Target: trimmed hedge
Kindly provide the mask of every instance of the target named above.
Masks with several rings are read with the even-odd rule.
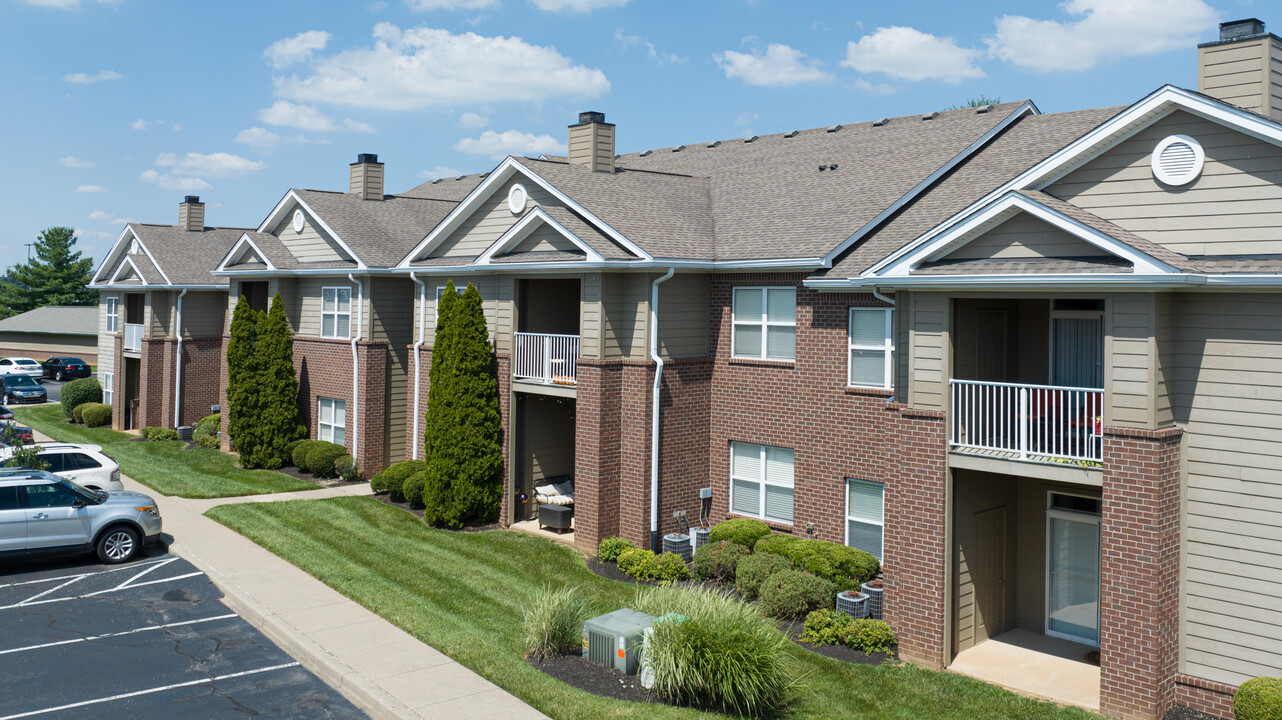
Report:
[[[294,454],[298,447],[305,443],[312,442],[310,439],[304,438],[302,439],[294,440],[287,444],[284,449],[284,456],[283,460],[287,463],[297,467],[297,464],[294,459]]]
[[[773,617],[784,619],[801,619],[814,610],[825,607],[835,602],[836,589],[833,583],[800,570],[784,570],[769,577],[761,584],[758,594],[758,601],[765,613]]]
[[[617,562],[618,558],[625,551],[636,546],[625,538],[617,537],[608,537],[601,540],[598,547],[598,559],[603,562]]]
[[[746,547],[731,541],[723,540],[714,544],[710,543],[702,546],[694,553],[693,560],[694,573],[699,579],[724,583],[735,581],[736,569],[739,562],[751,553]]]
[[[306,470],[310,471],[316,478],[328,479],[337,477],[335,466],[336,460],[348,453],[344,446],[324,441],[315,441],[306,452]]]
[[[1282,677],[1258,677],[1244,682],[1235,694],[1233,702],[1233,711],[1237,720],[1282,720]]]
[[[731,518],[712,527],[709,532],[708,543],[713,544],[724,540],[736,543],[746,548],[749,552],[753,552],[756,544],[760,539],[771,534],[770,528],[763,521],[747,518]]]
[[[656,556],[652,551],[632,547],[619,555],[618,564],[620,571],[640,581],[662,581],[666,582],[689,579],[690,575],[689,569],[682,558],[674,553],[665,553]]]
[[[84,405],[82,404],[77,406],[76,406],[72,412],[72,418],[75,423],[83,424],[83,420],[82,413]]]
[[[837,543],[823,540],[798,538],[786,535],[771,535],[758,541],[755,551],[773,553],[787,558],[796,569],[803,570],[835,584],[838,590],[858,589],[862,583],[874,579],[880,570],[880,565],[876,558],[866,552]]]
[[[220,431],[221,413],[215,413],[206,416],[197,422],[193,429],[193,440],[209,435],[215,435]]]
[[[60,400],[65,417],[70,419],[74,417],[73,412],[77,406],[87,403],[96,403],[101,404],[103,396],[102,388],[96,377],[87,377],[65,383],[60,390]]]
[[[140,430],[140,435],[148,440],[157,441],[178,440],[178,434],[176,430],[162,427],[145,427]]]
[[[888,624],[881,620],[866,618],[857,619],[831,608],[826,608],[813,611],[807,615],[801,640],[817,646],[836,645],[843,645],[869,653],[883,653],[890,652],[897,641],[893,631]]]
[[[791,562],[782,556],[768,553],[758,552],[741,559],[736,568],[736,589],[745,600],[755,600],[762,584],[771,576],[780,572],[793,569]]]
[[[320,442],[308,439],[300,441],[293,445],[293,449],[290,452],[290,458],[296,468],[307,470],[307,454],[313,443]]]
[[[83,403],[82,416],[84,423],[87,427],[102,427],[110,424],[112,416],[112,406],[100,403]]]
[[[214,435],[203,435],[194,438],[194,441],[197,446],[202,448],[217,449],[220,447],[220,442],[218,437]]]
[[[375,492],[389,492],[389,499],[398,502],[404,501],[403,488],[405,481],[411,476],[426,469],[426,462],[422,460],[409,460],[394,464],[374,476],[371,480],[371,489]]]
[[[426,479],[426,471],[419,471],[409,476],[404,482],[402,489],[402,494],[411,507],[416,508],[423,508],[423,492]]]

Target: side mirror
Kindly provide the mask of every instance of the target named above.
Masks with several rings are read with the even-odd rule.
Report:
[[[79,509],[85,507],[86,505],[85,501],[78,499],[73,502],[72,509]]]

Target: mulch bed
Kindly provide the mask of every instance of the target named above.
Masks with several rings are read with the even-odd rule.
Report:
[[[347,481],[340,478],[324,479],[314,477],[310,472],[304,471],[296,467],[291,466],[275,469],[275,471],[305,482],[309,482],[322,487],[330,487],[355,485],[364,483],[366,481]]]
[[[653,703],[660,702],[652,693],[641,686],[638,676],[630,676],[616,670],[590,662],[579,655],[560,655],[544,659],[528,658],[527,663],[532,667],[552,677],[580,690],[602,697],[641,703]]]
[[[635,584],[652,585],[657,583],[641,581],[625,574],[618,567],[617,563],[602,561],[595,557],[589,557],[587,560],[587,565],[590,570],[601,577],[622,582]]]
[[[403,510],[414,515],[420,519],[425,519],[425,509],[412,507],[408,502],[399,502],[391,500],[389,494],[384,492],[374,493],[373,498],[383,503]],[[498,522],[478,525],[465,525],[461,528],[433,527],[437,529],[453,532],[467,533],[503,529]]]
[[[1163,716],[1163,720],[1218,720],[1218,717],[1180,705],[1175,705]]]
[[[786,634],[799,646],[829,658],[851,663],[865,665],[880,665],[888,661],[894,663],[898,661],[897,654],[897,645],[893,647],[890,653],[869,653],[842,645],[816,646],[799,640],[805,628],[803,621],[780,622],[780,629]]]

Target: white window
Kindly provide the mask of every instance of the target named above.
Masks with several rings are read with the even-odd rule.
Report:
[[[345,401],[326,398],[319,398],[318,439],[341,445],[345,445]]]
[[[750,287],[746,288],[735,288],[733,292],[733,353],[734,357],[786,360],[793,360],[795,355],[796,311],[796,288],[780,288]]]
[[[110,297],[106,299],[106,331],[113,334],[118,332],[119,315],[118,304],[118,298],[114,297]]]
[[[108,405],[112,405],[114,395],[113,391],[114,383],[114,374],[111,372],[104,372],[102,375],[102,403]]]
[[[794,453],[791,449],[736,442],[731,442],[731,470],[730,509],[735,513],[786,523],[793,523]]]
[[[351,287],[323,287],[322,292],[322,317],[321,336],[331,338],[348,338],[350,334],[351,300]]]
[[[847,479],[846,536],[846,544],[869,553],[881,561],[883,553],[884,501],[884,486],[880,483],[851,479]]]
[[[852,386],[882,388],[893,388],[893,330],[892,311],[887,308],[850,308],[849,335],[848,384]]]

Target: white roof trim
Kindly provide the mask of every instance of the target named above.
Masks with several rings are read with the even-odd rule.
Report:
[[[257,229],[257,232],[271,233],[270,229],[280,222],[280,215],[289,209],[289,201],[293,201],[306,211],[308,216],[334,239],[357,265],[359,269],[366,269],[367,265],[315,211],[305,203],[295,190],[291,188]]]
[[[1282,125],[1254,114],[1171,85],[1165,85],[998,188],[877,263],[862,274],[868,276],[876,274],[965,217],[1013,189],[1041,189],[1158,120],[1177,110],[1183,110],[1212,121],[1232,127],[1246,134],[1282,146]]]
[[[103,272],[107,270],[126,236],[137,237],[130,225],[126,224],[108,252],[103,259],[91,278],[90,286],[98,282]]]
[[[164,280],[166,285],[173,285],[169,278],[136,231],[132,228],[132,224],[127,224],[115,242],[111,250],[104,259],[102,263],[91,279],[91,284],[97,282],[101,273],[108,268],[119,252],[123,249],[122,242],[127,237],[131,236],[133,240],[137,242]],[[135,263],[134,267],[141,281],[147,283],[145,279]],[[128,252],[125,248],[125,257],[128,257]],[[114,279],[114,275],[112,280],[107,280],[110,284]]]
[[[588,262],[605,262],[604,258],[561,224],[554,219],[541,207],[537,205],[508,230],[473,262],[477,265],[489,265],[494,256],[518,245],[538,228],[544,225],[551,227],[584,252]]]
[[[844,252],[905,205],[931,187],[944,175],[984,146],[1018,119],[1028,114],[1039,115],[1041,111],[1030,101],[1026,101],[996,125],[885,209],[826,255],[824,259],[824,267],[831,267],[836,257]]]
[[[134,273],[138,278],[141,284],[145,286],[150,285],[134,261],[128,255],[124,255],[123,262],[120,263],[115,272],[108,281],[111,284],[116,284],[121,277],[122,273],[126,270],[126,266],[132,267]]]
[[[215,269],[215,272],[220,271],[225,271],[234,272],[234,270],[229,270],[227,266],[230,261],[235,258],[242,245],[248,245],[258,256],[266,266],[267,270],[276,270],[276,268],[266,255],[249,236],[248,233],[244,233],[233,246],[230,251],[226,254]]]
[[[1027,213],[1108,253],[1131,262],[1134,268],[1133,275],[1156,275],[1179,274],[1179,270],[1127,244],[1012,190],[986,207],[946,227],[929,242],[923,244],[884,267],[873,276],[878,278],[907,277],[922,263],[940,258],[967,244],[991,228],[1021,211]]]
[[[508,156],[448,215],[412,250],[394,267],[407,270],[422,270],[411,265],[413,261],[420,259],[439,247],[479,205],[491,197],[498,187],[518,173],[532,181],[630,252],[645,260],[653,260],[652,256],[531,170],[522,165],[513,156]]]

